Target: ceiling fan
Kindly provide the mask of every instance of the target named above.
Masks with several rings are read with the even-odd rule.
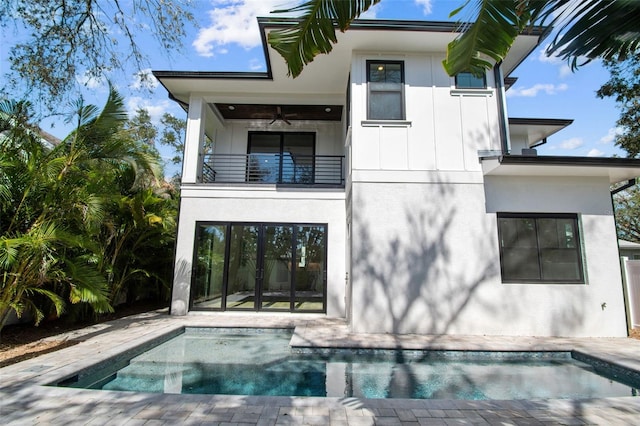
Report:
[[[274,123],[278,120],[282,121],[287,124],[291,126],[291,122],[286,118],[290,117],[294,117],[298,115],[295,113],[288,114],[284,114],[282,113],[282,109],[279,105],[276,108],[276,113],[272,121],[269,123],[270,125]]]

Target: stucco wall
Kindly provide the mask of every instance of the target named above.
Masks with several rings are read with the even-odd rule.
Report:
[[[327,315],[333,317],[345,317],[345,203],[343,191],[313,191],[281,192],[268,188],[249,188],[245,187],[217,189],[198,186],[182,189],[171,313],[177,315],[184,315],[188,311],[196,221],[301,223],[328,223],[327,252]]]
[[[626,336],[626,327],[614,224],[606,179],[528,178],[487,179],[486,184],[453,182],[398,184],[367,182],[353,182],[352,281],[353,288],[352,327],[355,332],[571,336]],[[497,211],[580,213],[587,283],[579,285],[555,284],[503,284],[501,280],[496,219]]]

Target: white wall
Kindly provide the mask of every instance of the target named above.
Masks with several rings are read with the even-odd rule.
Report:
[[[477,150],[500,149],[498,113],[492,73],[487,73],[488,90],[456,90],[454,80],[445,73],[440,62],[444,59],[444,53],[404,54],[390,54],[361,52],[354,55],[351,77],[353,152],[353,169],[372,170],[425,170],[476,171],[480,170]],[[367,103],[366,60],[404,60],[405,80],[405,106],[407,123],[367,121]]]
[[[359,332],[378,332],[446,334],[572,336],[626,336],[625,314],[614,226],[606,179],[536,178],[487,178],[486,184],[444,182],[400,185],[387,183],[359,182],[353,185],[354,200],[352,257],[353,283],[353,330]],[[579,285],[555,284],[503,284],[501,280],[496,218],[498,211],[511,212],[584,212],[580,215],[587,283]]]
[[[181,201],[171,313],[175,315],[184,315],[188,311],[196,221],[304,223],[328,223],[327,251],[327,315],[334,317],[345,317],[345,300],[345,206],[344,191],[311,190],[303,191],[280,191],[270,188],[229,187],[220,189],[199,185],[182,188]]]

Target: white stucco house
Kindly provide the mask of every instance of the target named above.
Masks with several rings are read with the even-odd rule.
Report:
[[[329,54],[316,58],[296,80],[288,77],[284,60],[264,42],[267,72],[214,72],[154,71],[171,97],[188,111],[171,314],[180,315],[198,311],[278,311],[319,314],[346,319],[353,332],[412,333],[475,335],[627,336],[627,324],[610,185],[640,176],[640,162],[628,159],[537,156],[533,148],[572,121],[555,119],[508,118],[505,96],[514,69],[546,36],[542,28],[519,37],[508,57],[482,78],[464,74],[449,78],[442,66],[447,44],[456,36],[454,23],[368,20],[355,22]],[[292,24],[288,19],[258,19],[264,41],[269,31]],[[212,153],[205,150],[207,138],[213,142]]]

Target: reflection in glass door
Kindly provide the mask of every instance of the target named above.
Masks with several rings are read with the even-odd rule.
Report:
[[[259,227],[254,225],[231,225],[230,230],[230,246],[228,258],[228,274],[226,290],[226,308],[231,309],[255,309],[256,305],[256,298],[255,296],[258,260]]]
[[[260,296],[261,303],[260,307],[264,310],[290,310],[291,292],[291,284],[292,246],[293,226],[288,226],[266,225],[264,227],[262,265],[260,276]]]
[[[326,245],[325,238],[326,234],[324,226],[296,226],[296,253],[295,276],[294,310],[299,311],[318,311],[323,309],[324,303],[324,289],[326,265],[325,250]]]
[[[304,224],[262,224],[216,223],[216,224],[198,224],[194,257],[196,266],[192,284],[192,308],[202,310],[255,310],[325,312],[326,290],[326,225]]]
[[[192,302],[194,307],[213,309],[218,309],[222,308],[222,294],[224,279],[223,275],[224,273],[226,238],[226,225],[210,225],[198,229],[195,263],[196,272],[193,292],[192,295]]]

